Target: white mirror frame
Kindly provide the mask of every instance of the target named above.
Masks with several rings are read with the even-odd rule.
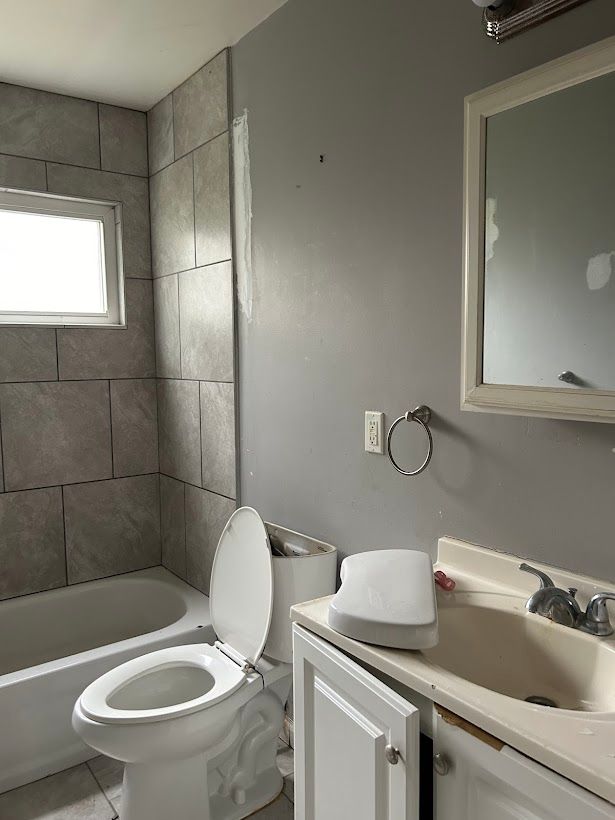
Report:
[[[481,91],[465,99],[464,172],[464,277],[461,410],[605,422],[615,422],[615,392],[584,389],[568,389],[486,384],[482,382],[483,338],[484,253],[484,225],[486,126],[488,117],[563,89],[615,71],[615,36]]]

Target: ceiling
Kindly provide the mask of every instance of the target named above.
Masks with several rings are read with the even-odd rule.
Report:
[[[103,0],[0,0],[0,80],[13,83],[140,109],[147,110],[222,49],[235,43],[283,4],[287,0]]]

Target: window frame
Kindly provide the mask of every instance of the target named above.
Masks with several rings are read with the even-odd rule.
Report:
[[[118,201],[83,198],[23,190],[0,186],[0,211],[19,212],[79,218],[100,222],[102,230],[103,267],[106,292],[106,309],[105,313],[14,311],[5,311],[0,308],[0,326],[94,327],[111,328],[126,328],[123,261],[122,254],[122,203]]]

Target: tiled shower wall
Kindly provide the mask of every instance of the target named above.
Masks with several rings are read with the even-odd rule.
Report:
[[[162,563],[202,591],[208,592],[213,555],[221,530],[236,504],[233,285],[229,168],[229,54],[225,50],[163,99],[148,114],[151,219],[157,361],[162,543]]]
[[[159,495],[154,336],[150,246],[146,118],[143,113],[0,83],[0,186],[123,201],[127,329],[0,328],[0,599],[8,598],[149,566],[160,564]]]

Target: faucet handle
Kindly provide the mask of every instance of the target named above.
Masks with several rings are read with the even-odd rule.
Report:
[[[550,587],[556,587],[552,579],[542,571],[537,569],[526,563],[519,564],[519,570],[526,572],[530,574],[534,575],[540,579],[540,589],[544,589]]]
[[[601,636],[607,636],[613,633],[613,628],[610,623],[608,609],[607,611],[606,600],[615,600],[615,593],[611,592],[602,592],[594,595],[590,600],[587,606],[585,622],[590,627],[590,631]]]

